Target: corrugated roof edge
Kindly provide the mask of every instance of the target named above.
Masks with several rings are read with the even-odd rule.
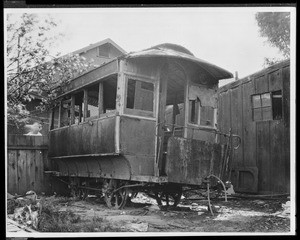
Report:
[[[277,69],[278,68],[290,65],[290,59],[286,59],[288,60],[284,60],[269,67],[264,69],[262,69],[254,73],[242,78],[235,81],[227,84],[221,87],[218,91],[219,93],[224,92],[239,85],[240,85],[252,80],[254,78],[260,75],[271,72]]]

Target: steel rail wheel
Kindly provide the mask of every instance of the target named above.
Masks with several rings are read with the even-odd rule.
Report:
[[[128,191],[126,188],[122,188],[118,190],[117,189],[121,187],[123,185],[121,181],[113,179],[112,179],[105,182],[104,185],[105,190],[104,191],[104,195],[105,201],[108,207],[111,208],[118,209],[122,209],[126,204],[129,196]]]

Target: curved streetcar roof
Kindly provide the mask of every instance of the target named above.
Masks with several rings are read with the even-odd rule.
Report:
[[[184,59],[184,60],[196,63],[201,69],[205,69],[212,76],[215,81],[219,81],[221,79],[233,78],[233,74],[226,70],[222,68],[210,63],[206,61],[195,57],[190,51],[183,47],[179,45],[168,43],[163,43],[165,44],[160,44],[150,48],[141,51],[129,53],[124,55],[124,58],[130,59],[130,58],[153,57],[164,57],[171,58]]]

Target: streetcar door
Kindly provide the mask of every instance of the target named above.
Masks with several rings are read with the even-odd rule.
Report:
[[[184,104],[186,83],[184,71],[182,69],[179,65],[170,63],[162,69],[160,77],[159,107],[158,115],[157,148],[157,156],[156,160],[159,171],[159,176],[163,176],[166,175],[166,164],[167,146],[168,140],[171,136],[184,137],[185,113]]]

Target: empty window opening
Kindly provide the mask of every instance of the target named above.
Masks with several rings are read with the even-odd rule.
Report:
[[[130,109],[134,109],[146,111],[153,112],[154,89],[154,84],[137,80],[132,79],[128,79],[127,86],[127,95],[126,108]]]
[[[282,104],[282,94],[281,89],[280,91],[276,91],[272,93],[272,105],[273,115],[273,119],[276,120],[282,119],[282,111],[283,113]]]
[[[99,109],[98,105],[99,101],[99,84],[95,84],[97,85],[93,85],[87,89],[87,118],[93,117],[97,117],[99,113]]]
[[[197,99],[193,100],[189,100],[189,115],[190,117],[189,122],[193,124],[198,124],[199,114],[200,101]]]
[[[113,78],[111,79],[110,79],[103,81],[103,113],[114,112],[116,109],[116,104],[117,86],[117,78]]]
[[[69,126],[71,123],[71,99],[68,95],[67,99],[62,100],[61,105],[61,118],[60,127]]]
[[[74,122],[72,124],[74,123],[77,124],[83,121],[83,112],[84,104],[83,102],[84,92],[83,91],[76,93],[74,96],[75,100],[74,109],[74,114],[75,114],[74,118]]]

